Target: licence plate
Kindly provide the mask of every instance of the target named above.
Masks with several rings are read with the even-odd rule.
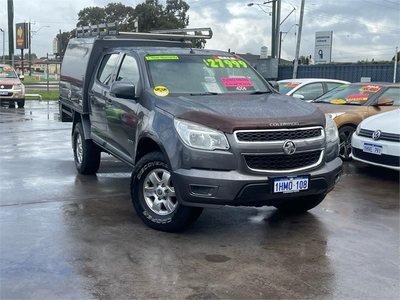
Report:
[[[381,155],[382,153],[382,146],[368,143],[364,143],[363,146],[363,152],[372,153],[372,154]]]
[[[8,95],[8,91],[0,91],[0,95]]]
[[[293,177],[292,177],[275,178],[274,183],[274,193],[290,193],[297,192],[308,189],[309,177],[307,176],[295,176]]]

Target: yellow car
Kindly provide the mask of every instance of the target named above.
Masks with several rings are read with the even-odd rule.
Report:
[[[400,83],[385,83],[371,82],[369,83],[357,83],[345,84],[338,87],[317,98],[312,102],[320,108],[322,112],[330,116],[335,122],[339,130],[340,142],[340,157],[344,160],[350,160],[351,148],[351,141],[352,135],[355,131],[359,123],[370,116],[395,109],[400,106]]]

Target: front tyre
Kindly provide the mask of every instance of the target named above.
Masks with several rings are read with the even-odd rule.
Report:
[[[95,174],[98,170],[100,165],[101,156],[101,152],[99,148],[94,144],[92,140],[86,140],[84,134],[83,128],[80,122],[76,124],[73,133],[73,143],[74,159],[76,167],[79,173],[87,175],[91,174]]]
[[[24,108],[25,104],[25,99],[21,99],[23,100],[19,100],[17,101],[18,107],[19,108]]]
[[[296,198],[294,199],[275,206],[278,210],[289,213],[300,213],[305,212],[315,207],[321,203],[325,198],[326,197],[325,193],[320,195],[316,195],[306,196],[300,198]]]
[[[340,158],[344,161],[347,161],[352,160],[351,155],[350,157],[351,151],[351,142],[352,136],[355,131],[355,127],[351,126],[346,125],[346,126],[341,127],[338,132],[339,132],[340,144],[340,150],[339,154]]]
[[[183,230],[192,223],[197,220],[201,213],[203,208],[185,206],[179,203],[177,199],[174,186],[172,181],[172,177],[167,164],[161,152],[151,152],[139,160],[132,174],[131,181],[131,197],[134,208],[137,214],[142,221],[151,228],[162,231],[169,232],[175,232]]]

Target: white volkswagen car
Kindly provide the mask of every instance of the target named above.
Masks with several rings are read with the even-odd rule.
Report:
[[[373,116],[366,119],[360,123],[352,137],[352,155],[353,159],[369,164],[383,167],[400,171],[400,108],[391,111]]]
[[[300,79],[287,79],[278,81],[279,89],[280,93],[292,96],[296,98],[310,102],[325,93],[343,84],[348,84],[351,82],[340,80],[331,79],[315,78],[302,78]]]

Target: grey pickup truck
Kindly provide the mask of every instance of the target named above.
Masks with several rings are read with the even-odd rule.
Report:
[[[191,39],[211,38],[213,32],[208,28],[197,29],[191,34],[188,29],[145,33],[124,33],[107,25],[78,28],[77,37],[70,40],[61,66],[60,97],[60,114],[63,122],[72,122],[72,144],[76,168],[80,174],[93,174],[98,171],[102,152],[108,153],[134,168],[131,178],[130,190],[133,206],[140,219],[151,228],[169,232],[180,231],[198,219],[204,207],[237,206],[273,206],[280,210],[290,212],[304,212],[317,206],[334,187],[340,177],[343,161],[338,157],[339,145],[338,132],[334,121],[325,115],[314,105],[280,94],[242,58],[232,53],[214,50],[192,48]]]

